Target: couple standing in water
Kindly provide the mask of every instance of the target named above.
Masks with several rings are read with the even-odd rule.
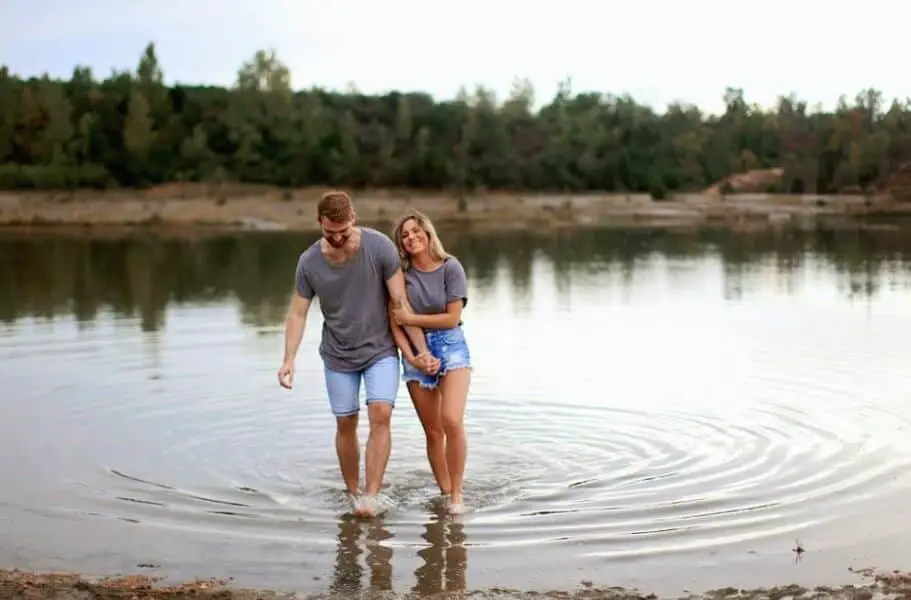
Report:
[[[467,281],[459,260],[447,254],[430,220],[414,210],[401,218],[394,228],[393,239],[371,228],[356,226],[356,214],[349,195],[336,191],[323,194],[316,209],[322,236],[301,254],[296,270],[295,289],[286,321],[284,361],[278,372],[279,384],[290,390],[293,384],[295,358],[302,338],[311,301],[317,296],[324,321],[319,349],[322,360],[329,403],[336,420],[335,444],[341,473],[355,516],[373,517],[383,510],[378,498],[391,450],[391,419],[400,379],[404,379],[425,433],[428,459],[448,512],[455,514],[463,512],[462,484],[467,450],[463,421],[471,372],[470,354],[461,326],[461,312],[467,301]],[[365,450],[365,488],[360,488],[360,446],[357,433],[361,381],[365,388],[370,431]]]

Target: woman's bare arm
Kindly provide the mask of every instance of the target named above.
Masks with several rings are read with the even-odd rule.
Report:
[[[428,329],[450,329],[456,327],[460,323],[463,306],[463,301],[459,299],[448,304],[444,313],[426,315],[420,314],[410,313],[407,318],[409,324],[413,326]]]

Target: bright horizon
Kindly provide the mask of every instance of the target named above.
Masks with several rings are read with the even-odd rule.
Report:
[[[146,44],[153,42],[167,83],[233,86],[238,69],[259,50],[274,49],[279,59],[290,68],[294,90],[315,87],[343,91],[351,84],[367,95],[393,91],[430,93],[436,100],[452,99],[463,85],[469,92],[478,84],[493,89],[501,101],[508,95],[514,80],[527,77],[535,87],[536,107],[551,100],[561,79],[571,79],[572,91],[628,95],[660,112],[674,100],[694,104],[708,112],[721,112],[725,87],[742,88],[747,101],[768,108],[791,92],[806,103],[832,109],[842,94],[851,102],[859,91],[871,87],[882,92],[886,102],[911,96],[911,84],[898,65],[908,9],[896,0],[870,0],[859,10],[839,10],[818,0],[796,3],[774,0],[733,10],[720,0],[640,0],[634,3],[605,0],[564,0],[554,14],[548,4],[530,5],[508,0],[492,4],[469,0],[431,10],[417,0],[391,0],[383,4],[361,0],[308,3],[292,0],[265,0],[256,6],[236,0],[191,0],[178,4],[135,0],[129,4],[115,0],[84,0],[76,11],[64,0],[6,0],[0,11],[0,61],[18,75],[69,78],[75,65],[90,66],[97,79],[108,77],[113,69],[134,71]]]

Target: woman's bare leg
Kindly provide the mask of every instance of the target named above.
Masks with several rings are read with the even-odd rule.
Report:
[[[467,368],[460,368],[449,371],[441,378],[440,389],[442,397],[441,413],[443,430],[446,438],[445,457],[451,484],[451,503],[454,511],[459,512],[462,507],[462,488],[467,452],[467,444],[463,422],[471,376],[471,370]]]
[[[441,394],[439,389],[430,389],[422,388],[417,381],[407,382],[408,390],[425,433],[427,457],[434,477],[442,494],[447,495],[451,493],[450,475],[447,468],[445,435],[442,422],[441,409]]]

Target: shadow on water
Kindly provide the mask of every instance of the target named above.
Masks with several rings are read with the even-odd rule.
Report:
[[[50,317],[71,313],[81,322],[91,322],[101,311],[111,311],[119,316],[138,316],[144,331],[155,331],[163,326],[168,305],[222,301],[233,296],[240,304],[245,324],[256,326],[277,325],[283,321],[297,256],[316,236],[312,234],[268,232],[235,234],[194,239],[171,239],[152,236],[112,239],[81,237],[0,237],[0,321],[11,322],[24,317]],[[664,230],[562,230],[553,232],[527,231],[487,234],[458,231],[441,232],[448,249],[460,257],[480,294],[490,289],[500,276],[506,277],[519,299],[531,293],[536,258],[550,261],[558,289],[577,275],[613,271],[628,285],[640,265],[660,257],[670,262],[709,256],[722,264],[726,298],[735,299],[748,292],[743,285],[760,268],[771,266],[781,274],[796,273],[809,258],[822,261],[838,274],[842,292],[850,296],[874,296],[899,271],[911,271],[911,226],[876,230],[844,229],[737,231],[718,229]]]

